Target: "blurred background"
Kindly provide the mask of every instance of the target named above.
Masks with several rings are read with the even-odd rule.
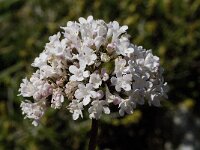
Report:
[[[86,118],[83,120],[73,121],[69,112],[64,108],[58,111],[54,110],[49,110],[43,118],[42,123],[39,127],[32,126],[30,120],[24,120],[20,108],[20,104],[22,97],[17,96],[20,82],[24,77],[32,74],[34,70],[31,68],[31,64],[36,56],[43,50],[49,36],[59,31],[59,27],[66,25],[67,21],[72,20],[78,20],[79,17],[86,17],[92,14],[95,19],[103,19],[107,22],[117,20],[120,24],[129,26],[128,33],[132,36],[131,41],[135,44],[144,46],[147,49],[152,49],[153,53],[160,57],[162,65],[165,69],[164,77],[170,87],[169,96],[168,100],[163,102],[160,108],[145,106],[138,107],[132,115],[128,115],[123,118],[112,118],[109,116],[104,116],[101,120],[99,133],[98,148],[100,150],[200,150],[200,0],[125,0],[121,1],[117,0],[48,0],[0,0],[0,150],[42,150],[46,149],[51,150],[83,150],[87,149],[91,120]]]

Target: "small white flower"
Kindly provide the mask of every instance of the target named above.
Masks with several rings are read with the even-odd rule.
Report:
[[[79,117],[80,115],[82,119],[83,117],[82,111],[83,109],[83,103],[79,101],[81,100],[72,100],[72,101],[68,106],[67,108],[69,109],[70,113],[73,113],[72,118],[73,116],[73,120],[77,120]]]
[[[89,66],[93,64],[94,64],[94,62],[97,58],[97,57],[93,50],[86,46],[83,46],[82,50],[80,51],[77,58],[78,58],[80,65],[84,66],[89,65]]]
[[[144,98],[147,91],[145,90],[148,89],[149,86],[151,86],[151,82],[148,81],[148,77],[143,75],[144,76],[141,76],[135,73],[136,74],[133,74],[134,83],[133,81],[132,85],[132,89],[129,93],[130,99],[136,103],[139,103],[137,104],[143,105],[144,103]]]
[[[128,67],[125,65],[127,64],[125,59],[123,59],[120,57],[119,57],[115,59],[115,68],[114,73],[126,73],[128,71]]]
[[[52,96],[51,103],[51,107],[55,109],[59,109],[62,105],[62,104],[64,101],[64,97],[62,91],[62,89],[58,88],[59,89],[54,89]]]
[[[20,94],[18,95],[22,95],[24,97],[29,97],[34,96],[32,97],[36,100],[44,99],[51,94],[52,94],[52,89],[51,85],[44,81],[39,78],[40,75],[38,71],[35,73],[34,73],[30,79],[30,81],[27,80],[27,78],[23,79],[23,83],[20,84],[20,88],[19,90]]]
[[[34,95],[32,94],[34,94],[36,90],[32,83],[27,80],[27,78],[23,79],[21,84],[20,85],[20,89],[19,90],[20,94],[18,95],[22,95],[24,97],[30,97]]]
[[[31,123],[35,126],[37,126],[40,118],[43,116],[45,109],[45,102],[43,101],[44,102],[31,103],[30,101],[26,100],[26,102],[22,102],[20,106],[22,110],[22,114],[25,114],[25,118],[33,119],[34,121]]]
[[[86,83],[86,87],[84,84],[80,84],[78,85],[78,89],[76,90],[74,95],[76,96],[74,97],[80,100],[83,99],[83,104],[84,106],[89,104],[91,100],[91,98],[93,98],[97,97],[97,94],[94,90],[93,92],[93,88],[92,84],[88,83],[87,85]]]
[[[90,75],[90,78],[89,83],[91,83],[95,89],[99,88],[99,87],[102,83],[102,81],[100,75],[96,73],[94,73]]]
[[[166,91],[167,93],[168,89],[167,83],[162,84],[164,83],[162,83],[157,85],[153,85],[153,84],[152,82],[152,86],[148,88],[147,92],[146,93],[146,97],[148,100],[149,105],[153,105],[159,107],[161,105],[160,102],[162,100],[162,96],[163,97],[167,98]]]
[[[96,119],[100,119],[100,118],[102,114],[103,111],[105,114],[110,114],[110,110],[108,106],[108,104],[105,100],[101,100],[97,99],[98,100],[94,100],[91,104],[92,105],[88,110],[88,111],[90,114],[89,116],[91,120],[92,118]]]
[[[108,29],[107,38],[110,38],[112,34],[112,41],[114,41],[123,33],[125,33],[128,28],[129,27],[125,25],[120,27],[118,22],[116,21],[114,21],[109,24],[108,25],[109,28]]]
[[[46,51],[45,52],[50,56],[48,57],[56,56],[60,56],[64,58],[65,59],[71,59],[72,55],[71,56],[71,51],[67,50],[67,48],[68,44],[67,46],[68,41],[69,40],[65,39],[60,40],[61,35],[59,31],[58,33],[54,35],[49,38],[50,42],[46,44],[45,49]]]
[[[40,80],[40,70],[36,70],[36,72],[32,74],[31,78],[30,76],[30,81],[33,83],[35,83]]]
[[[113,77],[111,78],[111,82],[114,86],[115,84],[115,88],[117,92],[120,92],[121,90],[121,88],[125,90],[125,91],[129,91],[131,90],[131,86],[132,76],[131,74],[120,75],[122,74],[116,74],[117,77]]]
[[[147,55],[142,57],[140,56],[142,58],[137,58],[136,60],[137,64],[141,66],[142,67],[144,67],[148,69],[152,72],[156,72],[158,70],[159,64],[159,58],[157,56],[153,56],[151,52],[152,51],[147,51],[146,54]]]
[[[78,23],[76,22],[68,21],[70,22],[68,22],[66,27],[61,27],[65,32],[63,34],[65,38],[67,41],[68,46],[68,50],[72,51],[70,50],[74,48],[79,49],[81,46],[81,40],[78,35],[79,35],[80,27]]]
[[[57,73],[52,66],[47,65],[43,65],[42,67],[41,65],[40,72],[40,78],[42,79],[50,77],[54,77],[58,74]]]
[[[130,47],[130,43],[128,37],[124,36],[123,35],[120,39],[115,41],[117,43],[116,46],[116,53],[120,55],[120,54],[124,56],[130,56],[130,53],[133,52],[133,49],[128,48]]]
[[[133,112],[133,108],[137,107],[136,106],[134,102],[129,99],[124,99],[124,101],[123,99],[119,105],[120,110],[119,111],[120,116],[124,116],[125,112],[128,114],[132,114]]]
[[[106,101],[109,103],[113,103],[114,105],[118,105],[121,101],[122,99],[119,95],[115,94],[114,95],[110,93],[110,91],[107,85],[106,86]]]
[[[156,70],[159,66],[159,58],[157,56],[153,56],[152,53],[148,53],[144,61],[144,66],[145,66],[151,70],[152,71],[156,71]]]
[[[49,95],[51,95],[53,91],[53,87],[48,83],[46,82],[42,82],[42,80],[39,84],[39,81],[36,85],[35,83],[35,88],[38,90],[34,93],[33,98],[36,100],[46,99]]]
[[[100,46],[104,44],[105,42],[105,38],[101,36],[97,36],[94,40],[94,44],[95,44],[97,50],[99,50]]]
[[[31,65],[34,67],[39,67],[40,68],[42,66],[47,64],[48,56],[45,52],[41,52],[43,53],[40,53],[39,57],[36,57],[34,61]]]
[[[72,65],[69,67],[69,72],[73,74],[74,75],[71,75],[69,80],[72,81],[80,81],[85,80],[83,79],[89,77],[89,71],[84,71],[85,68],[82,67],[78,68],[76,66]]]
[[[53,54],[53,55],[57,55],[58,54],[64,49],[65,49],[66,45],[63,43],[61,44],[60,40],[61,34],[59,31],[58,33],[49,37],[49,40],[50,42],[46,44],[45,48],[47,53],[51,55],[50,56]]]

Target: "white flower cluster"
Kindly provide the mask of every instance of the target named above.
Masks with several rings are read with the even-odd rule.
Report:
[[[45,49],[33,62],[31,66],[38,68],[36,72],[31,77],[29,81],[26,77],[20,85],[19,93],[24,97],[29,97],[33,100],[27,100],[21,103],[22,110],[26,117],[34,120],[32,124],[37,125],[40,119],[48,106],[58,110],[64,103],[75,120],[83,116],[82,110],[88,109],[90,119],[91,118],[98,119],[101,117],[102,113],[109,114],[110,112],[109,106],[116,105],[119,109],[119,113],[122,117],[125,113],[130,114],[132,113],[137,104],[143,104],[146,99],[150,105],[152,104],[159,107],[162,97],[167,97],[167,82],[165,84],[162,76],[163,70],[160,66],[159,59],[158,57],[153,55],[151,50],[146,50],[139,46],[131,44],[129,40],[129,36],[125,31],[129,28],[126,26],[119,26],[118,22],[114,21],[107,24],[102,20],[95,20],[90,15],[87,19],[79,18],[79,22],[75,22],[69,21],[66,27],[61,27],[63,32],[59,32],[49,38],[49,43],[46,44]]]

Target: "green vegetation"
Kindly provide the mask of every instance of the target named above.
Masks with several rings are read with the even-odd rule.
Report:
[[[49,110],[47,114],[43,117],[42,124],[38,127],[32,126],[30,121],[24,120],[20,110],[21,97],[17,97],[19,85],[22,79],[26,76],[30,75],[33,71],[30,65],[35,57],[42,51],[49,36],[59,31],[59,27],[66,24],[68,20],[76,20],[81,16],[86,17],[92,14],[96,20],[98,18],[108,21],[115,20],[119,21],[121,25],[125,24],[129,26],[128,32],[132,37],[132,42],[138,45],[142,45],[147,49],[152,49],[154,54],[158,55],[165,70],[164,76],[170,87],[169,96],[168,101],[163,101],[163,107],[159,108],[143,106],[135,111],[135,114],[124,118],[112,119],[108,116],[102,117],[99,139],[99,149],[109,148],[113,150],[123,150],[127,149],[142,150],[159,150],[166,149],[171,146],[173,150],[185,144],[192,143],[194,149],[200,149],[200,90],[200,0],[124,0],[120,1],[116,0],[60,0],[56,1],[52,0],[0,0],[0,62],[1,66],[0,71],[0,150],[41,150],[46,149],[50,150],[79,149],[87,149],[90,126],[90,119],[73,121],[70,115],[64,107],[61,111]],[[192,135],[193,140],[187,138],[187,134]]]

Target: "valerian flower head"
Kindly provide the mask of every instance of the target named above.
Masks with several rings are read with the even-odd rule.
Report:
[[[91,15],[87,18],[79,18],[77,22],[69,21],[66,26],[60,27],[63,31],[49,37],[49,41],[45,46],[44,51],[37,57],[31,65],[37,69],[28,80],[28,78],[23,79],[19,89],[19,94],[29,100],[23,101],[21,105],[22,112],[26,118],[32,119],[35,126],[40,122],[40,118],[44,115],[46,109],[50,108],[55,109],[60,109],[64,104],[71,114],[73,119],[83,118],[83,110],[88,109],[89,119],[100,119],[103,114],[108,114],[112,113],[112,107],[118,108],[120,116],[133,113],[137,105],[144,105],[146,100],[149,105],[160,106],[163,98],[167,98],[168,87],[162,76],[164,70],[160,65],[159,58],[152,54],[152,50],[147,50],[140,46],[135,45],[130,42],[127,32],[128,26],[120,26],[117,21],[107,23],[102,20],[95,20]]]

